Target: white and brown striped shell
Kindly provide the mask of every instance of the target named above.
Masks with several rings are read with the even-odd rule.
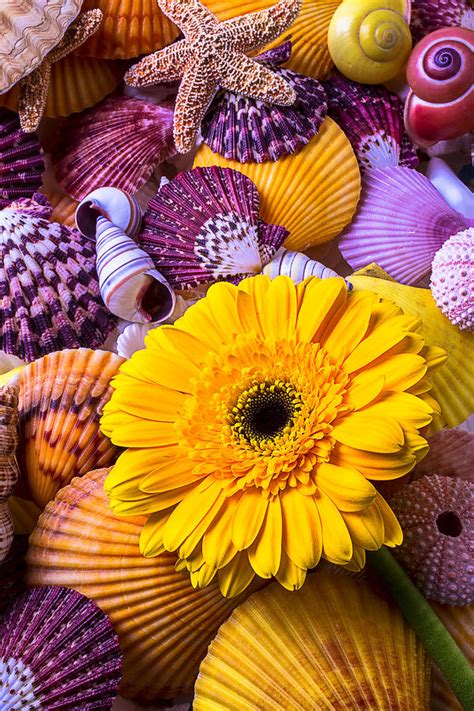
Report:
[[[13,522],[8,508],[7,501],[17,482],[19,472],[15,454],[18,443],[18,386],[14,384],[9,384],[0,389],[0,562],[6,557],[13,538]]]

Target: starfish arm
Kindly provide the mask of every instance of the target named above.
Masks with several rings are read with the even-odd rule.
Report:
[[[131,67],[126,73],[124,79],[128,85],[139,87],[143,87],[179,79],[183,76],[189,56],[187,44],[185,40],[181,40],[145,57],[139,62]]]
[[[19,82],[18,111],[22,130],[26,132],[33,132],[38,128],[45,109],[51,74],[51,64],[46,58],[39,67]]]
[[[219,85],[226,90],[244,95],[263,102],[286,106],[292,105],[297,99],[296,92],[280,75],[250,58],[234,51],[226,63],[219,63]]]
[[[188,70],[184,75],[177,96],[174,115],[174,137],[176,148],[179,153],[187,153],[193,148],[205,113],[218,87],[217,83],[209,74],[208,68],[204,65],[197,64]]]
[[[64,36],[57,46],[48,54],[48,59],[51,63],[59,61],[85,42],[89,37],[97,31],[103,19],[103,13],[98,9],[93,9],[82,14],[70,25]]]
[[[296,18],[302,6],[302,0],[281,0],[277,4],[264,10],[232,18],[220,23],[219,34],[227,40],[232,48],[244,53],[262,48],[267,44],[278,38],[285,30],[289,28]]]
[[[158,0],[158,4],[163,13],[181,30],[186,37],[190,34],[192,35],[204,26],[211,26],[217,24],[217,20],[213,14],[198,0]]]

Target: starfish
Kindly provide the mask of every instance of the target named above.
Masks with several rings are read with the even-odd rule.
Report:
[[[182,31],[184,38],[146,57],[129,69],[125,76],[126,84],[141,87],[181,79],[175,107],[174,134],[176,148],[179,153],[186,153],[193,147],[206,110],[217,90],[221,88],[264,102],[287,106],[293,104],[297,97],[295,92],[285,80],[246,54],[259,50],[279,36],[292,24],[301,7],[302,0],[281,0],[275,5],[267,9],[229,19],[221,22],[198,0],[158,0],[159,7]]]
[[[97,9],[85,12],[81,15],[71,24],[59,44],[48,53],[41,64],[32,72],[19,82],[18,112],[22,129],[26,132],[35,131],[38,127],[45,109],[51,75],[51,65],[63,58],[86,41],[98,28],[103,18],[103,13]]]

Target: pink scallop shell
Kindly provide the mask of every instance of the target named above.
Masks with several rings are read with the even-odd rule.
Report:
[[[411,0],[411,21],[410,28],[412,32],[414,43],[418,42],[421,38],[432,32],[445,27],[459,26],[474,29],[474,11],[469,0]]]

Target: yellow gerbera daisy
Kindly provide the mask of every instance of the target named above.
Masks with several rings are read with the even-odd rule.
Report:
[[[288,589],[298,589],[321,556],[334,563],[360,568],[365,562],[365,551],[401,544],[402,534],[395,516],[369,480],[392,479],[406,474],[429,449],[420,431],[430,423],[438,405],[429,395],[428,369],[445,358],[441,349],[425,347],[418,320],[371,292],[348,293],[343,279],[310,279],[296,286],[287,276],[270,279],[258,275],[235,286],[222,282],[211,287],[206,296],[172,326],[163,326],[148,333],[145,349],[134,353],[111,383],[115,390],[101,420],[102,429],[116,445],[126,448],[106,480],[106,491],[117,514],[149,514],[139,545],[147,557],[174,550],[190,573],[193,586],[206,586],[217,575],[224,595],[239,594],[255,576],[274,577]]]

